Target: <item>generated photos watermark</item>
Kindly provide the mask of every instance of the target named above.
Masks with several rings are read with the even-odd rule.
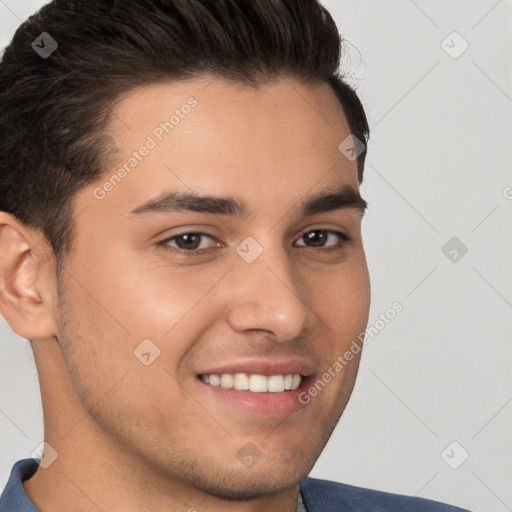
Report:
[[[300,393],[298,397],[299,402],[304,405],[308,404],[311,400],[311,398],[315,396],[345,368],[353,358],[361,352],[362,346],[366,346],[369,343],[368,336],[373,339],[403,310],[403,306],[400,302],[396,301],[385,312],[380,314],[378,319],[374,321],[372,325],[368,327],[354,339],[349,349],[343,355],[339,355],[334,363],[306,390]]]
[[[146,139],[143,145],[137,151],[133,151],[132,155],[111,177],[104,181],[102,185],[95,188],[93,194],[96,199],[101,200],[119,184],[132,170],[136,168],[143,159],[147,156],[163,141],[165,136],[171,133],[191,112],[198,105],[198,101],[192,96],[188,101],[179,108],[175,110],[168,120],[159,124]]]

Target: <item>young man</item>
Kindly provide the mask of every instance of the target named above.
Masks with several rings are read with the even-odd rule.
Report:
[[[331,16],[314,0],[61,0],[47,5],[18,29],[0,67],[0,309],[13,331],[31,342],[39,376],[44,414],[45,441],[43,459],[23,459],[16,464],[0,501],[0,511],[225,511],[455,511],[460,509],[422,499],[395,495],[307,477],[346,407],[356,376],[370,304],[370,286],[360,227],[366,204],[360,193],[369,128],[361,102],[338,73],[341,40]]]

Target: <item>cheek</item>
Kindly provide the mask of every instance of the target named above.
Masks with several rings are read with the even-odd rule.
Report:
[[[102,295],[89,284],[88,291],[71,279],[67,286],[63,308],[59,323],[59,338],[68,371],[73,383],[74,389],[82,404],[103,427],[114,430],[129,439],[129,430],[136,425],[149,431],[163,428],[170,418],[182,415],[181,404],[188,397],[176,380],[176,369],[195,338],[193,332],[197,324],[174,304],[187,299],[177,291],[173,297],[163,294],[165,307],[156,312],[154,301],[150,303],[151,297],[157,297],[158,291],[138,299],[134,294],[122,295],[129,290],[128,280],[120,280],[116,289],[120,294],[116,302],[110,297],[112,289],[105,285],[107,292]],[[142,341],[150,339],[153,344],[144,345],[144,352],[150,352],[150,365],[145,365],[138,347]],[[174,327],[167,336],[161,336],[162,332]],[[112,283],[117,282],[111,273]],[[159,353],[155,359],[155,349]],[[118,307],[122,301],[122,309]]]
[[[109,317],[109,324],[117,324],[117,329],[121,328],[126,338],[131,337],[132,342],[146,338],[158,339],[172,335],[184,320],[193,316],[197,319],[203,302],[208,300],[208,293],[222,280],[222,276],[230,269],[224,265],[210,265],[206,271],[206,266],[178,264],[176,257],[172,263],[167,260],[162,249],[162,253],[133,255],[130,259],[120,250],[113,248],[96,257],[94,268],[83,267],[80,280],[87,282],[87,290],[91,295],[84,300],[89,302],[92,295],[101,304],[103,311],[99,310],[100,315]]]
[[[307,284],[306,303],[314,304],[314,310],[337,337],[339,343],[351,342],[352,338],[358,335],[365,328],[368,321],[370,302],[370,280],[365,258],[364,254],[345,263],[321,272],[311,273],[304,279]]]
[[[138,293],[124,302],[125,310],[120,312],[131,329],[140,336],[148,337],[153,336],[167,344],[176,339],[182,340],[180,344],[187,345],[197,339],[199,333],[215,320],[212,316],[218,307],[215,297],[216,288],[222,285],[222,277],[228,270],[213,265],[209,267],[191,266],[182,267],[161,264],[154,266],[148,265],[146,269],[140,269],[138,276],[134,279],[133,284]],[[177,349],[177,345],[173,345],[173,350]]]

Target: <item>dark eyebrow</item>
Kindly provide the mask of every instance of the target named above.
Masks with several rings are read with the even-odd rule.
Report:
[[[347,184],[330,188],[315,196],[308,198],[306,202],[302,201],[302,207],[301,212],[302,216],[309,216],[320,213],[349,208],[358,210],[363,217],[368,205],[366,201],[361,197],[359,191]]]
[[[184,212],[193,212],[233,216],[241,218],[247,218],[250,212],[243,201],[230,197],[221,197],[200,195],[192,193],[172,192],[166,192],[137,207],[129,213],[133,215]],[[367,207],[367,203],[360,195],[358,191],[348,184],[332,187],[315,196],[310,197],[306,201],[302,200],[300,213],[302,217],[348,208],[357,209],[363,217]]]

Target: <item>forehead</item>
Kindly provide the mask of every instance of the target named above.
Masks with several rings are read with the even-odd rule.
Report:
[[[306,83],[290,77],[282,77],[252,85],[229,81],[221,77],[213,77],[208,74],[193,79],[155,83],[137,87],[119,97],[114,110],[118,123],[113,123],[110,129],[120,128],[119,134],[123,132],[123,128],[133,129],[132,121],[136,121],[136,126],[142,128],[140,122],[146,120],[153,121],[155,116],[159,119],[185,105],[193,97],[199,102],[203,118],[210,115],[233,122],[254,119],[259,113],[262,117],[269,113],[266,109],[276,109],[275,114],[294,106],[292,114],[311,119],[311,110],[315,111],[318,122],[327,123],[333,131],[343,125],[347,126],[342,108],[332,89],[327,83],[321,82]]]
[[[346,183],[358,190],[356,161],[349,161],[339,150],[339,145],[351,134],[340,104],[328,84],[305,84],[289,78],[284,78],[255,87],[229,83],[220,78],[204,77],[186,81],[153,84],[135,89],[122,97],[115,106],[113,119],[109,129],[119,150],[116,162],[95,185],[108,189],[101,203],[93,201],[91,186],[85,199],[99,210],[106,208],[127,212],[132,210],[143,202],[169,190],[242,198],[251,208],[279,215],[279,208],[292,206],[309,194]]]

